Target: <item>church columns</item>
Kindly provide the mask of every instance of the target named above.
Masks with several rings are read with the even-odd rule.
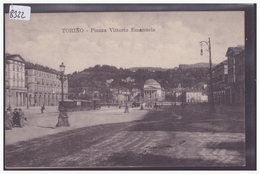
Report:
[[[157,97],[156,92],[156,90],[145,90],[144,93],[145,97]]]

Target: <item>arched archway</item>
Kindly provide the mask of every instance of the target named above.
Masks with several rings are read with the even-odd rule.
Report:
[[[48,99],[47,98],[48,103],[47,101],[49,107],[51,101],[50,100],[50,95],[49,93],[47,97]]]
[[[58,95],[56,95],[56,104],[55,104],[57,107],[58,103]]]
[[[46,95],[44,93],[43,100],[43,105],[46,105]]]
[[[35,93],[34,98],[34,104],[32,105],[37,106],[38,102],[37,99],[37,95]]]
[[[52,94],[52,101],[51,105],[55,105],[56,103],[54,98],[54,94]]]
[[[39,99],[39,106],[42,106],[42,96],[40,94]]]
[[[28,100],[29,104],[28,102],[28,105],[31,106],[31,99],[32,97],[30,93]]]

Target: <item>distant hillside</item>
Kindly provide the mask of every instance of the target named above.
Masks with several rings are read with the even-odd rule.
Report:
[[[133,68],[129,68],[127,69],[133,72],[137,71],[139,69],[145,69],[153,72],[154,70],[154,72],[157,71],[167,71],[168,69],[172,69],[174,68],[170,68],[166,69],[168,68],[154,67],[131,67]],[[180,66],[192,68],[209,68],[209,63],[205,63],[201,62],[200,63],[190,64],[180,64]],[[212,67],[216,66],[217,64],[212,63]]]
[[[133,72],[137,71],[139,69],[145,69],[149,71],[166,71],[167,69],[166,68],[156,67],[131,67],[133,68],[129,68],[127,69]]]
[[[189,67],[193,68],[200,67],[204,67],[209,68],[209,63],[205,63],[201,62],[202,63],[190,64],[189,63]],[[217,64],[212,63],[212,67],[216,66]]]

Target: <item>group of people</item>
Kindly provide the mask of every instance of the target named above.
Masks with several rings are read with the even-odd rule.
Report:
[[[21,108],[17,109],[16,107],[14,110],[14,111],[13,113],[10,107],[8,108],[7,109],[5,115],[5,129],[10,130],[16,126],[20,127],[21,129],[24,125],[24,121],[27,121],[27,118],[26,118],[24,113]]]

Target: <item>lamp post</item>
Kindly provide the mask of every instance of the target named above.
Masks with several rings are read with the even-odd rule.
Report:
[[[210,73],[210,99],[211,97],[210,102],[210,111],[211,113],[215,113],[216,111],[214,105],[213,90],[212,74],[212,69],[211,54],[211,48],[210,37],[207,43],[207,41],[200,41],[201,49],[201,56],[203,55],[203,51],[202,47],[203,43],[207,44],[208,46],[208,50],[207,50],[209,53],[209,57]]]
[[[175,104],[174,106],[177,106],[177,98],[176,91],[174,91]]]
[[[64,98],[63,83],[68,79],[66,75],[64,75],[65,70],[65,66],[63,62],[62,63],[59,67],[60,67],[60,75],[57,75],[57,80],[58,78],[61,82],[61,102],[59,104],[59,109],[60,113],[58,119],[58,124],[57,122],[56,127],[66,126],[70,126],[69,122],[68,121],[67,111],[64,105]]]

